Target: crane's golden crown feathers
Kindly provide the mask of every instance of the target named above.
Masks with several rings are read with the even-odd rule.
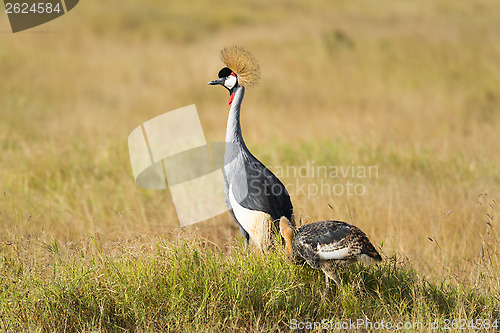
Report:
[[[260,69],[258,64],[256,60],[251,53],[240,47],[234,46],[224,48],[221,52],[221,58],[225,65],[234,72],[237,76],[239,84],[244,87],[250,86],[258,84],[260,77]]]

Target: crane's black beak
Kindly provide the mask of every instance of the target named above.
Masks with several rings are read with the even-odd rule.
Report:
[[[224,77],[220,78],[209,82],[208,84],[211,85],[223,85],[225,81],[226,78]]]

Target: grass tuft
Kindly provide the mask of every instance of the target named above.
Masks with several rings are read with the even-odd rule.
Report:
[[[129,330],[134,331],[181,330],[215,331],[251,328],[272,331],[287,330],[294,320],[304,321],[339,320],[365,318],[372,320],[414,320],[425,321],[449,318],[498,318],[498,300],[457,281],[432,281],[419,275],[408,262],[395,255],[376,266],[356,265],[339,270],[344,292],[334,291],[330,298],[323,298],[324,276],[320,270],[314,270],[306,265],[300,266],[294,265],[285,260],[282,247],[268,254],[244,250],[241,244],[234,244],[223,251],[204,240],[191,241],[181,240],[174,242],[163,240],[153,250],[134,255],[125,251],[111,257],[98,251],[91,255],[62,257],[58,260],[38,261],[29,269],[2,264],[2,291],[0,301],[1,328],[5,330],[22,330],[65,331],[70,332],[96,330],[105,331]],[[52,265],[52,274],[44,274],[45,265]],[[51,249],[52,256],[60,256]]]

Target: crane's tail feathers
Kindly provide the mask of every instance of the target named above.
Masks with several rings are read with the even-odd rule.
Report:
[[[378,252],[365,235],[365,237],[363,247],[360,255],[359,258],[360,261],[366,264],[374,264],[382,261],[382,258]]]

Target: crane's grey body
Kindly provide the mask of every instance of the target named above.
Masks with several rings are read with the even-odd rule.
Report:
[[[240,110],[245,91],[245,86],[255,84],[260,76],[258,64],[250,53],[240,47],[230,47],[222,50],[221,57],[226,66],[219,71],[217,79],[208,83],[212,85],[221,85],[228,90],[230,108],[227,126],[224,160],[224,178],[226,203],[244,238],[246,248],[250,242],[262,249],[268,249],[273,232],[278,233],[279,227],[279,218],[286,217],[293,225],[293,209],[289,195],[284,186],[275,175],[250,153],[243,139],[240,124]]]
[[[242,136],[240,122],[240,109],[245,90],[245,88],[237,85],[234,88],[234,98],[231,104],[227,125],[225,153],[224,158],[224,178],[226,202],[233,218],[239,227],[247,247],[251,239],[259,247],[266,247],[274,224],[276,233],[279,229],[276,223],[282,215],[293,221],[293,209],[288,192],[279,179],[256,158],[248,150]]]

